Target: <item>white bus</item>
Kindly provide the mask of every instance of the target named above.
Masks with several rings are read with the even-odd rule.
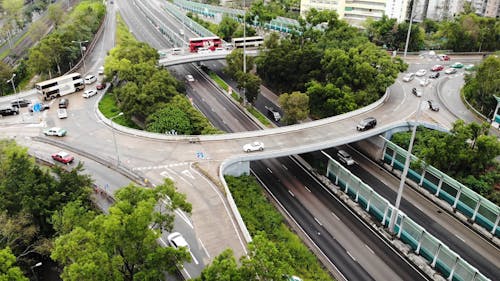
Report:
[[[66,75],[62,76],[41,82],[35,84],[35,87],[38,93],[42,96],[44,100],[49,100],[79,91],[85,88],[84,80],[79,73],[73,73]]]
[[[232,38],[232,45],[236,48],[243,48],[244,46],[247,48],[256,48],[260,46],[264,43],[264,38],[261,36],[254,36],[250,37]]]

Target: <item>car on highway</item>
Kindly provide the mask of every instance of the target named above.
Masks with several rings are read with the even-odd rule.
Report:
[[[439,111],[440,108],[439,107],[435,101],[433,100],[428,100],[429,108],[433,111],[437,111],[435,112]]]
[[[450,57],[448,55],[444,54],[439,54],[438,57],[439,60],[442,61],[449,61],[450,59]]]
[[[101,65],[98,69],[98,75],[103,75],[104,73],[104,67],[102,66]]]
[[[421,91],[416,89],[417,88],[412,88],[412,94],[418,97],[421,97],[422,96],[422,92]]]
[[[4,107],[0,108],[0,116],[16,115],[19,114],[19,108],[17,107],[6,106],[8,107]]]
[[[167,239],[170,245],[175,248],[178,249],[182,247],[184,247],[189,250],[189,245],[183,236],[178,232],[173,232],[167,236]]]
[[[453,68],[448,68],[445,70],[445,74],[452,74],[457,73],[457,69]]]
[[[44,111],[50,109],[50,105],[46,103],[40,103],[39,111]],[[28,106],[30,112],[33,112],[34,110],[35,104],[30,104],[29,107]]]
[[[246,144],[243,147],[243,151],[247,152],[262,151],[264,150],[264,145],[262,142],[258,141],[254,141],[254,142]]]
[[[58,108],[57,113],[59,119],[63,119],[68,117],[67,112],[67,110],[65,109],[59,109]]]
[[[62,137],[66,135],[67,133],[68,132],[64,129],[59,127],[53,127],[51,128],[46,129],[42,132],[47,136],[55,136]]]
[[[87,98],[89,98],[97,94],[97,91],[93,89],[89,89],[91,90],[86,90],[82,95],[82,97]]]
[[[464,66],[463,64],[459,62],[456,62],[452,64],[451,67],[452,68],[463,68]]]
[[[195,80],[193,76],[191,75],[186,75],[186,80],[189,82],[194,82]]]
[[[431,71],[435,72],[440,71],[444,69],[444,66],[442,65],[434,65],[431,69]]]
[[[415,74],[420,77],[425,75],[427,72],[425,69],[419,69]]]
[[[102,90],[106,88],[106,84],[102,82],[100,82],[96,85],[96,89],[98,90]]]
[[[364,131],[375,127],[377,123],[377,120],[373,117],[369,117],[364,119],[357,125],[356,129],[359,131]]]
[[[95,75],[89,74],[91,75],[87,75],[84,80],[84,83],[87,84],[91,84],[97,81],[97,77]]]
[[[60,152],[52,154],[51,156],[53,160],[57,161],[61,163],[66,164],[70,163],[74,161],[74,157],[66,152],[62,151],[60,151]]]
[[[26,99],[18,99],[11,101],[11,106],[14,107],[27,107],[30,103],[31,105],[31,101],[30,101]]]
[[[439,72],[434,72],[436,73],[432,73],[429,77],[430,78],[435,79],[439,78],[440,74]]]
[[[430,84],[430,80],[426,78],[422,80],[420,80],[420,86],[424,87]]]
[[[415,75],[414,73],[410,73],[406,74],[403,78],[404,83],[405,82],[409,82],[414,79]]]
[[[337,155],[339,161],[349,166],[349,165],[353,165],[355,163],[350,154],[348,153],[344,150],[338,150]]]

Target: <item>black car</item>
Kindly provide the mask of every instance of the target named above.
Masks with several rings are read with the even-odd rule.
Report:
[[[0,115],[3,116],[11,115],[15,115],[19,114],[19,108],[17,107],[3,107],[1,108],[0,109]]]
[[[433,73],[428,77],[431,78],[435,79],[439,78],[440,74],[439,72],[435,72]]]
[[[26,107],[30,104],[32,103],[29,100],[25,99],[18,99],[11,102],[12,107]]]
[[[439,107],[436,103],[436,102],[432,100],[428,100],[429,108],[433,111],[437,111],[435,112],[439,111],[440,108]]]
[[[59,100],[59,108],[67,108],[69,104],[69,100],[65,98],[63,98]]]
[[[360,131],[364,131],[375,127],[377,123],[377,121],[376,119],[372,117],[368,117],[368,118],[362,120],[357,126],[357,130]]]

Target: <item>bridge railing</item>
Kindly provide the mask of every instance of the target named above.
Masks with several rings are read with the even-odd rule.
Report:
[[[426,259],[431,266],[449,280],[479,280],[483,281],[490,280],[456,253],[450,249],[442,242],[428,232],[404,213],[399,211],[397,217],[394,231],[399,239],[411,247],[414,252]],[[354,175],[347,169],[325,153],[329,159],[327,169],[327,177],[346,194],[348,195],[384,226],[388,226],[392,212],[395,211],[394,206],[383,197],[378,194],[368,185]]]
[[[205,37],[218,36],[188,17],[182,12],[181,12],[177,6],[167,1],[166,0],[165,4],[167,7],[166,11],[168,12],[176,18],[183,23],[184,26],[189,28],[200,36]]]
[[[408,172],[408,178],[422,188],[448,204],[452,208],[454,212],[457,211],[467,217],[469,221],[475,223],[486,230],[493,236],[500,237],[500,227],[498,226],[500,219],[500,207],[454,179],[430,165],[423,164],[421,169],[417,170],[411,166]],[[385,138],[386,144],[383,155],[383,162],[387,164],[394,169],[402,171],[406,157],[407,151]],[[411,154],[412,163],[416,163],[419,159]]]

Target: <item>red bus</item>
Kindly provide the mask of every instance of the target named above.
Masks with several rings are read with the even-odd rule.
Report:
[[[189,41],[190,52],[197,52],[199,48],[205,48],[210,50],[213,51],[218,47],[222,47],[222,40],[218,37],[201,37],[199,38],[190,38]]]

